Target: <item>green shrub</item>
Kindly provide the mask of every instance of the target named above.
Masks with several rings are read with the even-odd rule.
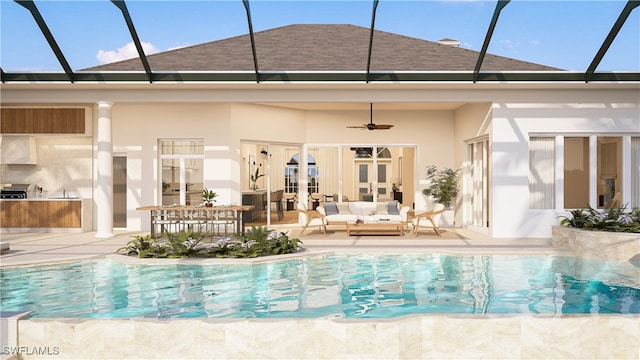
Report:
[[[133,240],[129,241],[126,245],[116,250],[116,253],[124,252],[128,256],[135,255],[140,258],[156,257],[157,249],[157,244],[156,240],[149,235],[141,236],[143,235],[135,235]]]
[[[302,242],[297,238],[290,238],[286,233],[270,230],[266,227],[254,227],[249,228],[241,237],[222,237],[215,243],[209,243],[205,241],[209,234],[189,229],[175,234],[168,233],[159,239],[152,239],[150,235],[143,236],[137,235],[125,246],[118,249],[116,253],[124,252],[125,255],[131,256],[161,258],[189,257],[252,258],[263,256],[293,253],[300,251]]]
[[[622,207],[614,206],[600,210],[595,209],[588,205],[588,209],[581,209],[571,210],[569,216],[560,216],[560,225],[588,230],[599,231],[640,233],[640,209],[635,208],[630,211],[626,211],[626,205]]]
[[[301,250],[301,241],[297,238],[290,239],[286,233],[269,230],[267,227],[254,227],[247,230],[244,235],[239,238],[234,238],[228,237],[219,239],[215,246],[209,249],[209,253],[214,256],[221,257],[251,258],[270,255],[276,255],[294,253]]]
[[[166,243],[162,244],[164,248],[168,249],[167,257],[190,257],[205,253],[206,249],[203,244],[204,239],[209,235],[200,231],[195,231],[191,229],[186,230],[182,230],[176,234],[169,233],[165,233]]]

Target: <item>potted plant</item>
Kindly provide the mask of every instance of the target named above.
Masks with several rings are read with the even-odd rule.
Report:
[[[439,170],[433,165],[427,167],[427,180],[429,180],[429,184],[427,188],[423,189],[423,194],[432,197],[436,202],[444,205],[446,209],[450,209],[453,202],[458,195],[459,191],[458,178],[460,169],[454,170],[447,168]]]
[[[257,190],[257,183],[258,179],[264,176],[264,174],[259,174],[259,171],[261,166],[262,166],[260,163],[260,167],[258,167],[256,167],[255,174],[250,175],[250,179],[252,183],[252,190]]]
[[[210,190],[205,187],[203,190],[202,198],[204,203],[206,207],[212,207],[214,202],[216,201],[215,198],[217,195],[214,191]]]

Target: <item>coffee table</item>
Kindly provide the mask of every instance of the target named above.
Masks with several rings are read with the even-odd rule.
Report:
[[[364,222],[362,223],[347,223],[346,228],[348,236],[357,235],[396,235],[403,236],[403,229],[404,225],[400,222]]]

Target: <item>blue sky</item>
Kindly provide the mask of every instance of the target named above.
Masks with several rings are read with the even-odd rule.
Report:
[[[627,0],[569,0],[565,1],[513,0],[503,10],[489,47],[489,53],[570,70],[582,71],[586,70],[624,7]],[[249,33],[242,0],[190,1],[127,0],[126,4],[147,54]],[[75,0],[69,1],[35,0],[36,4],[72,68],[77,70],[138,55],[120,11],[108,0]],[[463,0],[380,0],[377,11],[376,29],[431,41],[447,38],[459,40],[464,48],[480,51],[497,1]],[[29,12],[11,0],[0,0],[0,65],[4,71],[62,71],[61,67]],[[372,0],[340,1],[282,1],[250,0],[254,31],[301,23],[346,23],[367,27],[371,25]],[[636,7],[596,71],[640,71],[640,9]]]

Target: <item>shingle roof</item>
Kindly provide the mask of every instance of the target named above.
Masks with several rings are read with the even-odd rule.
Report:
[[[296,24],[254,33],[259,71],[366,71],[370,30],[359,26],[340,24]],[[473,71],[480,52],[377,30],[374,33],[371,63],[371,71]],[[244,35],[155,54],[147,56],[152,71],[255,71],[254,67],[250,36]],[[481,71],[556,71],[560,69],[504,57],[486,54],[482,66]],[[145,71],[137,58],[85,69],[91,71]]]

